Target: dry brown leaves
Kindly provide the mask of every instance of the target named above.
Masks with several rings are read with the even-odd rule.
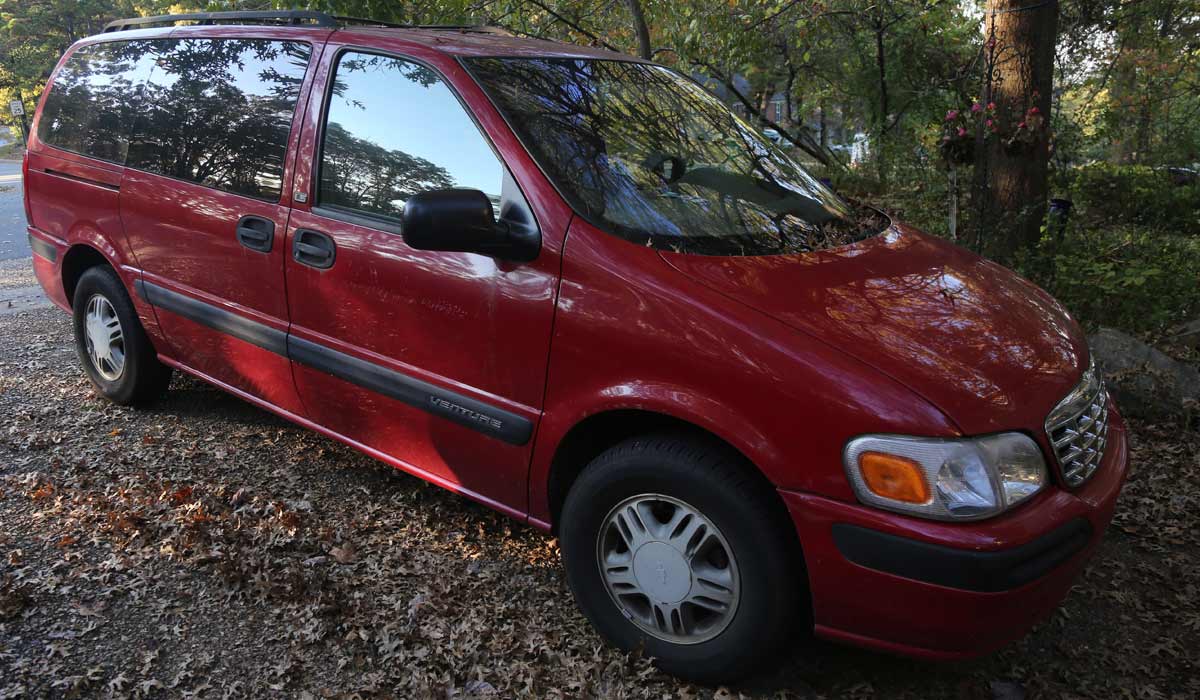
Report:
[[[1200,484],[1200,437],[1176,426],[1134,426],[1134,470],[1106,542],[1063,610],[1032,635],[989,659],[957,665],[922,664],[823,644],[802,643],[785,669],[737,688],[696,688],[656,673],[646,660],[606,648],[574,607],[561,573],[556,542],[528,528],[406,476],[192,381],[179,380],[163,403],[141,412],[114,407],[94,398],[75,365],[67,318],[54,310],[0,318],[0,357],[17,358],[0,364],[0,635],[0,697],[552,697],[656,698],[819,697],[1004,698],[1021,697],[1187,698],[1200,696],[1195,649],[1200,648]]]

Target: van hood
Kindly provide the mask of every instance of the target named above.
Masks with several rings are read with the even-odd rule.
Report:
[[[1089,353],[1081,330],[1059,303],[1035,285],[1000,266],[942,240],[896,224],[880,235],[851,245],[799,255],[722,257],[660,252],[667,263],[691,279],[820,340],[898,380],[943,411],[967,435],[1014,429],[1040,430],[1047,413],[1079,381]]]

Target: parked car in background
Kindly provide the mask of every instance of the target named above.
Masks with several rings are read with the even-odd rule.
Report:
[[[1175,167],[1167,167],[1166,171],[1174,185],[1179,186],[1185,186],[1194,184],[1200,181],[1200,170],[1180,166]]]
[[[581,609],[604,638],[623,649],[643,648],[665,671],[704,682],[728,681],[772,661],[801,633],[918,657],[949,659],[986,653],[1021,635],[1059,604],[1103,534],[1126,472],[1126,430],[1094,367],[1081,329],[1052,297],[1002,267],[837,196],[690,79],[652,63],[604,51],[513,37],[484,28],[420,28],[342,21],[317,12],[250,12],[127,19],[73,45],[58,64],[38,108],[25,162],[25,202],[36,275],[50,299],[72,315],[80,362],[99,394],[123,405],[154,400],[176,369],[559,537],[568,580]]]

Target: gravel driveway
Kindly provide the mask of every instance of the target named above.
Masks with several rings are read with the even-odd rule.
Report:
[[[677,697],[1146,698],[1200,698],[1200,437],[1177,426],[1134,426],[1134,472],[1101,551],[1062,609],[1027,638],[984,660],[954,664],[919,663],[815,642],[801,643],[785,668],[735,689],[685,686],[654,671],[644,660],[605,648],[573,605],[562,574],[555,540],[412,478],[191,379],[176,377],[170,395],[150,409],[128,410],[97,399],[76,364],[67,315],[34,303],[4,311],[4,292],[33,285],[26,261],[0,269],[0,697]]]

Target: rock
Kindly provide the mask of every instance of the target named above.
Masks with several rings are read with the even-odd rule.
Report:
[[[1184,346],[1194,348],[1200,347],[1200,317],[1182,325],[1177,333],[1172,338],[1173,341]]]
[[[1200,370],[1189,364],[1175,360],[1152,347],[1128,335],[1112,329],[1104,328],[1089,338],[1095,362],[1123,415],[1151,419],[1169,417],[1193,411],[1200,400]]]

